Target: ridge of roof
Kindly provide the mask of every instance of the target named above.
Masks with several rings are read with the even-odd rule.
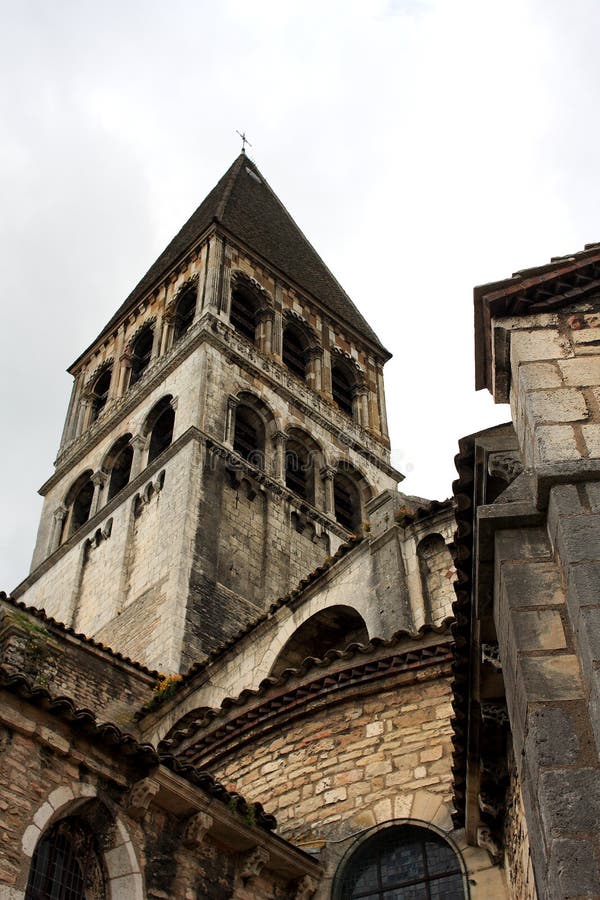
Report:
[[[356,331],[388,359],[390,355],[358,309],[299,227],[253,161],[242,152],[167,245],[87,349],[71,365],[71,369],[87,353],[91,346],[108,333],[134,305],[163,278],[167,272],[193,245],[215,221],[314,297],[327,309]],[[246,170],[256,187],[249,186],[249,179],[240,179]],[[259,186],[266,188],[266,193],[260,196],[254,190]],[[265,207],[269,207],[269,215],[265,215]]]
[[[183,763],[170,754],[160,753],[151,742],[140,743],[132,734],[123,731],[113,722],[99,723],[93,711],[85,707],[78,707],[73,699],[67,696],[53,696],[47,688],[37,685],[22,672],[11,672],[0,663],[0,687],[44,708],[53,715],[80,729],[85,733],[111,746],[118,746],[120,753],[133,758],[143,765],[156,767],[162,765],[209,793],[244,817],[250,810],[254,811],[253,819],[263,830],[272,831],[277,823],[273,815],[265,813],[262,804],[249,802],[237,792],[230,792],[208,772],[197,768],[190,764]]]
[[[135,668],[153,678],[158,678],[160,673],[156,670],[150,669],[144,665],[98,641],[85,635],[46,614],[45,609],[29,606],[0,590],[0,600],[16,609],[32,616],[50,626],[70,636],[95,649],[106,653],[122,662]]]

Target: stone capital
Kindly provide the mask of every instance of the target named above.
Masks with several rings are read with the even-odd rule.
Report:
[[[92,474],[91,479],[92,482],[95,487],[102,488],[107,478],[107,474],[102,470],[98,470]]]
[[[59,505],[52,515],[56,522],[60,522],[64,520],[68,512],[67,508],[62,505]]]

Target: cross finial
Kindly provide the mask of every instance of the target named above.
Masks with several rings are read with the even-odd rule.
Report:
[[[252,145],[248,140],[245,134],[245,132],[240,132],[236,130],[237,134],[242,138],[242,152],[245,153],[245,148],[246,144],[251,147]]]

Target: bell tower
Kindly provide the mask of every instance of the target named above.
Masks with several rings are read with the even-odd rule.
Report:
[[[389,354],[282,205],[252,161],[242,152],[92,343],[68,369],[75,381],[54,472],[41,489],[44,502],[31,571],[13,595],[132,659],[166,671],[183,670],[227,642],[364,527],[367,501],[396,486],[401,476],[390,465],[382,371]]]

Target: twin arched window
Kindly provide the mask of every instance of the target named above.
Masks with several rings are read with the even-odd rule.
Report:
[[[255,343],[260,306],[259,302],[251,291],[240,285],[236,285],[232,291],[231,298],[230,321],[234,328],[250,342]]]
[[[404,897],[413,900],[465,900],[465,882],[459,858],[454,850],[447,841],[431,829],[411,824],[393,825],[378,831],[362,843],[343,867],[334,890],[335,900],[399,900]]]
[[[177,342],[186,334],[193,322],[195,313],[197,296],[197,289],[194,283],[184,289],[176,305],[173,323],[173,341]]]
[[[106,404],[107,400],[111,381],[112,371],[112,367],[107,367],[97,376],[92,387],[91,396],[91,422],[96,421]]]
[[[153,341],[153,327],[150,325],[146,325],[142,329],[131,345],[131,360],[129,384],[131,386],[139,380],[150,363]]]
[[[283,332],[282,353],[282,361],[289,371],[302,380],[306,380],[308,372],[309,357],[308,352],[308,341],[302,329],[292,322],[285,327]]]

